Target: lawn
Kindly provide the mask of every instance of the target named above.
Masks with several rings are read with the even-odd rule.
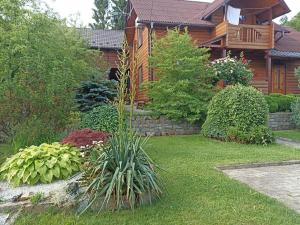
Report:
[[[283,146],[275,145],[266,147],[260,146],[249,146],[232,143],[223,143],[206,139],[199,136],[178,136],[174,137],[166,137],[152,138],[147,147],[147,151],[159,164],[166,171],[161,173],[163,177],[167,191],[161,200],[150,206],[145,206],[134,211],[107,212],[99,214],[88,213],[78,218],[73,211],[64,211],[60,209],[50,209],[45,212],[31,212],[21,216],[15,224],[22,225],[48,225],[74,225],[94,225],[98,224],[107,225],[205,225],[300,225],[300,216],[277,201],[256,192],[245,185],[230,179],[215,169],[216,166],[240,163],[277,161],[285,160],[300,159],[300,151]]]
[[[300,130],[288,130],[286,131],[276,131],[275,133],[277,137],[281,137],[291,139],[293,140],[300,141]]]

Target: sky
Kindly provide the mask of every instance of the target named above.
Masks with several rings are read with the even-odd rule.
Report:
[[[72,18],[77,20],[78,21],[77,25],[89,26],[88,25],[88,24],[93,22],[92,16],[93,12],[92,9],[94,6],[94,0],[43,0],[47,5],[54,9],[54,11],[58,13],[62,18]],[[288,17],[291,18],[299,12],[300,12],[300,4],[299,0],[285,0],[288,5],[292,11],[292,12],[288,14]],[[202,1],[211,2],[214,0],[203,0]],[[280,19],[276,20],[278,22],[279,20]]]

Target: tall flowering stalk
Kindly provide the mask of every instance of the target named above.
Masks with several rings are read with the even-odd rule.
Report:
[[[117,107],[119,118],[119,132],[124,131],[124,130],[126,126],[125,110],[126,98],[128,92],[127,88],[127,84],[129,79],[129,75],[128,70],[129,70],[128,59],[128,45],[126,41],[124,41],[122,50],[119,55],[119,70],[117,75],[119,80],[119,84],[117,88],[118,92],[118,96]]]

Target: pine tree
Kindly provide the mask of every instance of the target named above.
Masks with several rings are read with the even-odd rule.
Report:
[[[111,0],[112,2],[112,18],[111,16],[112,29],[124,29],[125,25],[125,15],[127,3],[127,0]]]
[[[110,28],[109,8],[110,3],[109,0],[94,0],[95,9],[93,9],[93,17],[92,17],[95,21],[95,22],[90,24],[90,27],[94,29],[106,29]]]

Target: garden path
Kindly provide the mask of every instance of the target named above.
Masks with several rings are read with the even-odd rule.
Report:
[[[231,169],[226,169],[222,171],[232,178],[248,185],[252,188],[263,194],[264,194],[276,199],[284,204],[289,207],[300,213],[300,164],[295,164],[291,165],[272,166],[258,167],[247,168]]]
[[[299,141],[295,141],[290,139],[279,137],[276,138],[276,143],[279,144],[285,145],[291,147],[295,148],[300,149],[300,143]]]

